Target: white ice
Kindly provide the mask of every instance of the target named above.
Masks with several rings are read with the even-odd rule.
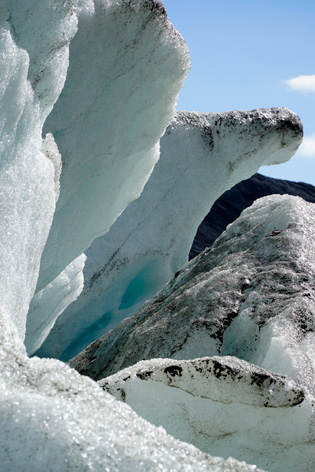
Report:
[[[42,151],[42,126],[64,83],[68,62],[68,44],[76,29],[76,22],[66,2],[60,2],[58,9],[49,1],[41,2],[42,14],[38,15],[38,2],[33,1],[21,2],[13,1],[2,4],[2,12],[0,27],[0,68],[1,72],[0,95],[0,131],[1,135],[0,148],[1,157],[0,174],[0,216],[1,220],[0,233],[0,261],[1,273],[0,290],[1,306],[14,321],[22,338],[24,337],[27,311],[36,286],[39,269],[40,258],[46,241],[55,208],[56,195],[55,190],[55,165]],[[46,143],[46,147],[50,146],[55,153],[55,145]],[[36,31],[36,39],[34,42],[34,31]]]

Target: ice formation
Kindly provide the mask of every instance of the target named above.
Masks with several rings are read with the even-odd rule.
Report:
[[[80,471],[164,471],[257,472],[258,468],[236,460],[211,457],[189,444],[181,442],[141,418],[129,407],[102,390],[94,381],[82,376],[58,360],[27,357],[23,341],[27,324],[26,343],[30,352],[36,350],[57,319],[83,288],[84,252],[96,237],[105,234],[127,205],[139,196],[159,156],[159,140],[174,115],[176,98],[189,68],[189,57],[186,43],[170,24],[160,0],[2,0],[0,7],[0,148],[1,156],[0,179],[1,244],[0,259],[1,280],[0,285],[0,463],[5,472]],[[285,408],[283,402],[302,403],[298,422],[301,450],[307,453],[303,425],[309,420],[307,399],[311,390],[311,371],[310,360],[312,334],[309,328],[313,319],[307,316],[312,296],[305,295],[304,306],[297,293],[295,302],[302,307],[294,313],[288,304],[277,316],[259,317],[259,323],[244,310],[244,335],[249,342],[246,354],[239,352],[243,341],[236,318],[231,322],[231,312],[221,315],[223,329],[217,326],[218,341],[212,344],[217,355],[223,334],[232,341],[223,345],[220,354],[243,356],[245,361],[237,361],[244,371],[245,396],[241,382],[238,395],[247,399],[246,407],[262,408],[256,387],[249,384],[258,367],[247,367],[250,361],[269,369],[275,352],[279,361],[274,370],[289,373],[298,384],[273,374],[265,374],[275,386],[275,393],[262,391],[277,411]],[[165,137],[170,159],[180,141],[206,149],[204,155],[218,143],[217,168],[213,169],[214,180],[218,180],[217,195],[226,188],[224,178],[231,185],[252,166],[254,172],[261,163],[285,160],[294,152],[301,138],[301,126],[296,116],[285,110],[217,115],[217,123],[212,124],[216,134],[209,132],[209,123],[216,115],[180,114]],[[183,248],[192,235],[193,219],[187,235],[174,246],[166,270],[170,276],[181,265]],[[301,275],[290,266],[289,276],[307,286],[313,267],[307,258],[308,272]],[[175,188],[166,180],[160,198],[167,197],[169,206],[176,202]],[[198,198],[207,198],[209,182],[193,168],[194,179],[207,190]],[[263,356],[255,358],[256,333],[258,329],[266,349],[256,349]],[[193,354],[193,337],[198,331],[198,320],[189,346],[184,343],[181,353]],[[164,294],[182,285],[186,272],[182,272]],[[237,170],[235,160],[246,149],[254,163],[242,159]],[[208,375],[205,371],[196,381],[196,389],[205,384]],[[125,362],[121,351],[113,363],[113,369]],[[244,143],[234,135],[237,128],[244,129]],[[276,241],[281,239],[279,229],[269,236]],[[280,292],[277,302],[280,308],[286,293]],[[128,323],[122,325],[121,340],[125,337]],[[200,329],[200,348],[207,334]],[[156,325],[151,327],[152,339],[156,341]],[[302,203],[298,220],[306,215]],[[163,355],[167,352],[156,342],[156,348]],[[245,294],[246,289],[235,300],[236,305]],[[248,237],[245,222],[240,229]],[[292,248],[298,265],[304,266]],[[130,282],[138,269],[130,270]],[[100,362],[96,354],[92,369]],[[177,166],[181,166],[179,155],[175,154]],[[227,153],[233,156],[226,167]],[[217,253],[218,270],[223,268]],[[286,435],[281,440],[291,444]],[[182,188],[176,201],[183,197]],[[197,366],[192,362],[189,373]],[[177,142],[171,138],[178,133]],[[305,251],[312,249],[305,243]],[[177,180],[175,172],[170,177]]]
[[[42,1],[40,15],[38,11],[38,1],[3,1],[2,5],[0,29],[0,67],[1,73],[0,96],[1,165],[0,178],[0,211],[1,217],[0,236],[1,246],[0,257],[1,277],[0,288],[1,308],[9,314],[18,328],[21,337],[24,338],[27,311],[36,286],[38,276],[40,259],[51,224],[55,207],[58,152],[52,138],[43,143],[42,136],[42,126],[61,90],[65,79],[68,63],[68,45],[76,30],[76,22],[69,3]],[[34,42],[34,30],[36,30],[36,39]]]
[[[314,316],[315,310],[313,288],[315,269],[313,260],[308,256],[314,252],[313,228],[315,221],[315,207],[298,197],[276,195],[258,200],[233,223],[211,248],[193,260],[150,302],[144,305],[138,314],[126,320],[70,361],[70,365],[94,379],[101,379],[148,358],[147,363],[136,365],[102,381],[102,385],[109,384],[109,390],[124,398],[140,414],[152,422],[161,424],[173,435],[192,442],[205,451],[221,455],[232,449],[234,457],[251,462],[253,456],[255,463],[269,471],[296,471],[311,472],[314,467],[315,422],[314,411],[314,345]],[[202,365],[196,358],[221,355],[207,361],[212,367]],[[196,359],[188,362],[164,360],[159,358]],[[164,386],[152,384],[151,380],[162,382]],[[162,372],[167,365],[169,376]],[[260,372],[252,364],[266,370]],[[279,378],[274,372],[288,376]],[[163,410],[160,404],[167,404]]]
[[[140,311],[98,340],[70,362],[83,373],[95,379],[101,379],[141,360],[159,357],[182,359],[219,355],[233,355],[270,370],[288,375],[314,392],[314,312],[313,279],[315,275],[314,261],[308,256],[314,252],[313,226],[315,222],[315,207],[298,197],[274,195],[260,199],[242,213],[239,219],[229,226],[209,250],[202,253],[185,266],[165,288],[150,302],[146,303]]]
[[[63,160],[63,171],[61,177],[61,190],[51,230],[42,258],[40,275],[37,289],[40,290],[58,276],[63,269],[89,247],[95,238],[107,232],[118,216],[131,201],[138,197],[154,166],[159,157],[159,140],[175,112],[175,103],[190,65],[187,45],[169,21],[160,1],[113,1],[95,0],[89,9],[79,12],[78,31],[70,45],[70,62],[65,85],[59,99],[45,123],[44,131],[53,133]]]
[[[314,464],[313,454],[315,435],[312,411],[312,398],[298,385],[288,377],[270,372],[234,357],[229,356],[176,361],[169,359],[157,359],[141,362],[99,382],[104,389],[129,405],[141,416],[156,425],[161,425],[175,437],[193,444],[204,451],[224,456],[228,453],[237,459],[256,464],[269,472],[281,472],[312,471]]]
[[[292,112],[286,109],[262,109],[248,112],[241,111],[207,114],[203,113],[179,112],[161,140],[161,156],[141,196],[127,208],[105,236],[96,240],[86,253],[87,259],[84,274],[85,288],[79,299],[68,308],[58,319],[54,328],[46,342],[38,353],[45,357],[55,357],[68,360],[123,319],[135,313],[143,303],[161,289],[187,261],[192,241],[199,225],[209,208],[222,193],[239,181],[255,173],[259,166],[282,162],[292,156],[302,140],[302,128],[299,118]],[[43,303],[42,314],[29,312],[29,317],[41,319],[45,313],[46,307]]]
[[[27,349],[28,353],[33,353],[41,346],[42,340],[46,338],[54,325],[56,320],[71,303],[75,301],[83,290],[84,282],[83,270],[86,258],[85,254],[82,254],[72,262],[50,283],[34,295],[31,301],[27,318],[25,337],[24,342]]]
[[[59,280],[69,277],[68,266],[84,252],[96,237],[106,233],[113,222],[129,203],[138,197],[159,156],[159,140],[175,111],[175,102],[189,67],[189,57],[187,47],[182,38],[169,21],[162,5],[158,2],[106,2],[98,0],[93,3],[86,3],[86,8],[77,10],[79,24],[78,31],[70,45],[70,63],[64,88],[55,106],[45,122],[44,132],[52,132],[62,155],[63,169],[61,176],[60,194],[48,240],[41,258],[41,268],[36,292],[40,293],[32,303],[29,313],[27,344],[30,354],[38,348],[47,335],[59,313],[66,308],[65,299],[62,307],[49,314],[50,322],[43,327],[43,318],[47,318],[46,298],[52,299],[59,296],[60,285]],[[68,298],[69,305],[74,298]],[[44,289],[46,296],[41,296]]]

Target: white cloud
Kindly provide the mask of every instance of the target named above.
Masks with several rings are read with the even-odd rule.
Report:
[[[315,133],[312,134],[312,135],[304,137],[303,141],[301,145],[298,150],[297,154],[301,157],[315,158]]]
[[[305,92],[311,92],[315,93],[315,75],[311,75],[307,76],[306,75],[302,75],[288,80],[285,80],[285,82],[291,89],[300,91]]]

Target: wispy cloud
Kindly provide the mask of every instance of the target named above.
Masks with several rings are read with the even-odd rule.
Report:
[[[315,133],[312,134],[312,135],[304,137],[303,141],[301,145],[298,150],[297,154],[301,157],[315,158]]]
[[[285,82],[291,89],[304,92],[311,92],[315,93],[315,75],[303,75],[287,80],[285,80]]]

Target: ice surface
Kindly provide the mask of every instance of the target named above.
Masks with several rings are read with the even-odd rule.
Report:
[[[104,392],[94,381],[83,376],[57,360],[28,358],[23,343],[27,310],[37,284],[27,325],[26,343],[30,352],[36,349],[59,315],[82,289],[82,272],[85,257],[82,253],[98,235],[104,234],[128,203],[137,198],[159,156],[159,139],[174,114],[176,97],[189,67],[187,46],[168,21],[162,4],[157,0],[41,0],[3,0],[0,6],[0,154],[0,245],[0,363],[0,467],[7,472],[130,471],[257,471],[256,467],[234,461],[210,457],[189,444],[178,441],[139,417],[131,408]],[[178,137],[209,149],[222,140],[215,178],[228,179],[238,172],[246,173],[250,164],[243,162],[237,172],[234,161],[224,170],[219,163],[222,156],[243,154],[244,147],[240,140],[235,143],[235,126],[248,131],[247,150],[256,159],[254,167],[265,162],[266,155],[276,162],[286,160],[297,146],[301,132],[300,122],[288,112],[283,110],[220,115],[214,124],[217,134],[208,131],[208,115],[181,114],[170,134],[178,132]],[[287,371],[296,378],[298,386],[268,373],[266,383],[276,383],[275,394],[267,389],[264,381],[263,398],[280,410],[295,410],[286,406],[290,399],[296,405],[311,386],[310,354],[313,342],[309,312],[292,313],[279,311],[279,317],[258,318],[266,348],[254,350],[254,338],[249,337],[248,357],[269,368],[274,354],[278,362],[275,370]],[[246,399],[245,408],[261,409],[258,385],[249,385],[254,378],[245,372],[246,395],[237,386],[238,398]],[[304,399],[298,418],[291,416],[299,432],[301,451],[309,461],[303,438],[309,438],[304,427],[310,419]],[[232,354],[238,354],[242,338],[238,342],[239,327],[230,322],[223,324]],[[191,328],[191,340],[182,350],[174,343],[174,351],[192,353],[196,348]],[[172,272],[181,259],[182,241],[174,252]],[[120,302],[124,309],[133,301],[127,289]],[[199,347],[206,346],[207,332],[200,330]],[[156,395],[163,388],[180,392],[156,381]],[[205,123],[194,136],[195,120]],[[223,387],[219,381],[218,394],[221,400]],[[223,450],[234,452],[235,446],[231,444]],[[152,326],[152,340],[158,331]],[[229,346],[222,341],[222,351]],[[194,388],[199,391],[198,378]],[[37,281],[41,262],[41,277]],[[118,355],[116,367],[122,360]],[[288,427],[286,441],[291,433]]]
[[[258,468],[231,460],[227,461],[205,455],[193,446],[179,441],[166,434],[163,428],[157,428],[139,417],[130,407],[116,400],[88,378],[81,376],[64,364],[56,360],[29,359],[14,325],[1,309],[0,322],[0,358],[1,362],[0,383],[0,452],[1,470],[8,472],[40,472],[48,470],[55,472],[70,472],[88,470],[99,472],[169,471],[258,472]]]
[[[233,457],[255,463],[270,472],[281,472],[312,471],[314,466],[313,455],[315,437],[314,418],[312,411],[312,398],[300,387],[287,377],[278,375],[233,357],[214,357],[182,361],[177,361],[170,359],[157,359],[141,362],[99,382],[103,388],[131,406],[140,415],[154,424],[163,426],[170,433],[176,437],[196,445],[202,450],[226,456],[232,453]]]
[[[159,140],[175,112],[175,103],[190,65],[188,50],[185,42],[169,21],[161,3],[157,1],[95,0],[94,5],[81,3],[76,11],[79,17],[78,32],[71,42],[69,65],[66,82],[58,101],[46,121],[44,130],[54,135],[63,160],[60,194],[52,226],[42,259],[37,291],[42,289],[60,274],[63,269],[89,247],[93,240],[106,232],[118,216],[131,201],[138,197],[154,166],[159,157]]]
[[[24,337],[27,311],[30,300],[34,292],[38,275],[40,259],[50,226],[55,208],[55,166],[45,154],[47,147],[52,148],[52,153],[56,155],[56,146],[51,143],[42,144],[42,130],[43,122],[60,92],[66,75],[69,41],[75,32],[76,22],[71,12],[68,2],[42,2],[40,14],[37,1],[21,1],[2,2],[0,30],[0,67],[1,73],[0,96],[0,131],[1,135],[0,148],[1,157],[0,174],[0,216],[1,220],[0,235],[1,246],[0,255],[1,278],[0,287],[1,308],[7,312],[14,321],[22,338]],[[34,30],[37,36],[34,41]],[[57,75],[55,69],[58,63]]]
[[[192,359],[197,357],[221,355],[233,355],[267,369],[289,376],[314,393],[314,313],[313,280],[315,273],[314,259],[310,256],[315,252],[313,233],[315,218],[314,204],[308,203],[298,197],[276,195],[259,199],[236,220],[217,240],[210,250],[206,251],[189,263],[151,302],[146,304],[136,315],[124,321],[110,332],[98,340],[70,362],[81,372],[96,379],[101,379],[143,359],[160,358]]]
[[[141,196],[128,207],[105,236],[96,240],[87,252],[87,261],[84,274],[85,288],[80,298],[62,314],[38,355],[48,357],[55,357],[67,360],[76,354],[123,319],[135,313],[143,303],[161,289],[187,261],[190,247],[198,226],[214,201],[227,189],[239,181],[254,174],[261,165],[276,163],[286,160],[295,152],[302,139],[302,129],[300,121],[293,112],[283,108],[208,114],[187,112],[178,112],[161,141],[161,156]]]

